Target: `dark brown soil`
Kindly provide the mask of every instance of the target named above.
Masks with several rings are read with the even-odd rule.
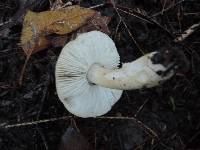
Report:
[[[115,41],[121,57],[122,62],[127,62],[142,56],[141,49],[145,52],[167,49],[171,50],[176,49],[183,51],[190,63],[190,70],[186,73],[177,75],[161,85],[155,88],[131,91],[125,91],[120,99],[110,112],[106,114],[104,118],[98,119],[93,118],[89,119],[84,119],[76,117],[68,118],[59,118],[65,116],[72,116],[64,107],[57,97],[54,77],[55,63],[60,52],[61,48],[50,48],[35,54],[31,57],[27,65],[22,86],[20,88],[17,84],[23,66],[25,61],[25,56],[20,46],[20,37],[22,26],[23,15],[26,9],[31,9],[35,11],[43,11],[49,9],[50,5],[48,0],[30,0],[31,4],[26,6],[25,8],[20,5],[24,1],[16,0],[0,0],[0,150],[58,150],[59,145],[62,136],[69,126],[77,126],[81,133],[90,143],[92,149],[103,150],[130,150],[134,149],[151,150],[176,150],[185,149],[196,150],[200,149],[200,58],[200,29],[196,28],[194,33],[183,41],[178,43],[173,42],[175,38],[191,26],[200,21],[200,0],[194,0],[115,0],[115,10],[112,4],[108,3],[103,6],[96,8],[103,15],[112,17],[109,27],[112,36]],[[88,7],[108,2],[104,0],[82,0],[80,4],[85,7]],[[7,125],[33,121],[38,121],[41,123],[37,123],[7,128]],[[129,117],[130,119],[124,118],[119,119],[122,116]],[[122,21],[119,25],[120,19],[119,15],[120,13]],[[51,119],[46,122],[41,121],[45,119]],[[115,13],[117,7],[118,9],[119,14]],[[134,115],[137,119],[131,119]],[[116,118],[105,118],[111,116]],[[4,23],[10,20],[9,24]],[[51,118],[58,118],[52,121]],[[132,39],[128,29],[132,34]],[[135,44],[134,40],[137,42],[138,46]],[[78,3],[77,0],[72,3]]]

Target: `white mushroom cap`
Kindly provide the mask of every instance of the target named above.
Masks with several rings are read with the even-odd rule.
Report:
[[[111,69],[115,69],[119,64],[120,58],[114,43],[111,38],[107,35],[101,32],[97,31],[90,31],[92,32],[85,33],[78,36],[75,40],[70,42],[63,48],[56,65],[56,87],[59,99],[61,100],[68,111],[77,116],[86,118],[87,117],[94,117],[102,115],[108,112],[114,104],[118,101],[122,94],[122,90],[111,89],[89,83],[86,77],[88,71],[92,64],[96,63],[100,64],[106,68]]]

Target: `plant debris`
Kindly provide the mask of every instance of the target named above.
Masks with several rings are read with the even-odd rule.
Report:
[[[83,8],[78,6],[73,6],[65,8],[51,11],[46,11],[38,13],[28,11],[24,19],[22,34],[21,39],[21,45],[26,55],[30,55],[37,52],[50,46],[51,42],[47,40],[46,36],[53,34],[63,35],[71,32],[77,29],[83,25],[86,24],[87,20],[92,17],[95,13],[95,11],[90,9]]]

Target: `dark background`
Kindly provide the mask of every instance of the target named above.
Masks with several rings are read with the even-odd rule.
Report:
[[[154,150],[163,150],[200,149],[200,96],[199,92],[200,76],[200,30],[197,28],[193,34],[180,43],[175,43],[174,39],[195,23],[200,22],[200,1],[198,0],[135,0],[115,0],[116,7],[130,13],[128,14],[118,10],[126,26],[122,23],[119,24],[120,18],[113,6],[108,1],[100,0],[83,0],[80,2],[81,6],[88,7],[106,3],[103,7],[99,7],[94,10],[100,11],[103,15],[112,17],[109,27],[111,35],[115,42],[121,57],[121,62],[129,62],[143,55],[131,37],[129,29],[137,43],[143,51],[148,52],[157,50],[176,49],[183,51],[190,63],[190,68],[188,72],[183,74],[179,74],[166,82],[155,88],[130,91],[125,91],[120,99],[106,116],[118,117],[122,116],[133,117],[136,113],[136,118],[143,123],[139,123],[134,120],[120,119],[83,119],[75,117],[72,119],[60,119],[40,124],[15,127],[6,129],[4,125],[54,118],[58,118],[64,116],[71,116],[59,100],[56,93],[54,76],[55,64],[61,49],[52,47],[32,55],[27,65],[22,86],[17,86],[17,81],[20,76],[21,70],[24,64],[25,56],[20,45],[23,15],[26,9],[30,9],[34,11],[44,11],[50,9],[50,4],[48,0],[30,0],[25,8],[22,0],[1,0],[0,3],[0,150],[53,150],[58,149],[61,138],[68,127],[76,125],[80,132],[88,141],[93,148],[99,150],[129,150],[133,149]],[[153,130],[159,137],[152,136],[147,127]],[[152,22],[150,23],[136,16],[144,17]],[[75,5],[79,1],[73,1]]]

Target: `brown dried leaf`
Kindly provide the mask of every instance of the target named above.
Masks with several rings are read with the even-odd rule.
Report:
[[[87,24],[80,28],[78,32],[81,33],[88,32],[93,30],[97,30],[103,32],[107,34],[111,34],[110,33],[108,26],[109,21],[110,23],[111,18],[106,16],[102,16],[100,12],[96,12],[94,16],[87,22]]]
[[[27,55],[31,55],[31,54],[41,50],[48,47],[51,43],[51,42],[47,40],[46,36],[54,33],[56,34],[63,35],[71,32],[77,29],[83,25],[86,24],[88,19],[92,17],[95,13],[95,11],[90,9],[84,8],[81,7],[77,5],[78,6],[73,6],[62,9],[50,11],[46,11],[38,13],[36,13],[29,11],[26,15],[24,19],[22,34],[21,39],[21,44],[23,49],[26,54]]]
[[[87,32],[91,31],[96,30],[103,32],[107,34],[111,34],[110,33],[108,26],[109,21],[110,23],[111,18],[106,16],[101,16],[100,12],[96,12],[94,16],[88,20],[86,24],[78,29],[77,32],[74,33],[73,33],[71,37],[69,34],[60,36],[48,36],[48,38],[51,42],[53,47],[60,47],[64,46],[67,42],[73,39],[77,36],[77,33],[79,33],[78,34]]]

